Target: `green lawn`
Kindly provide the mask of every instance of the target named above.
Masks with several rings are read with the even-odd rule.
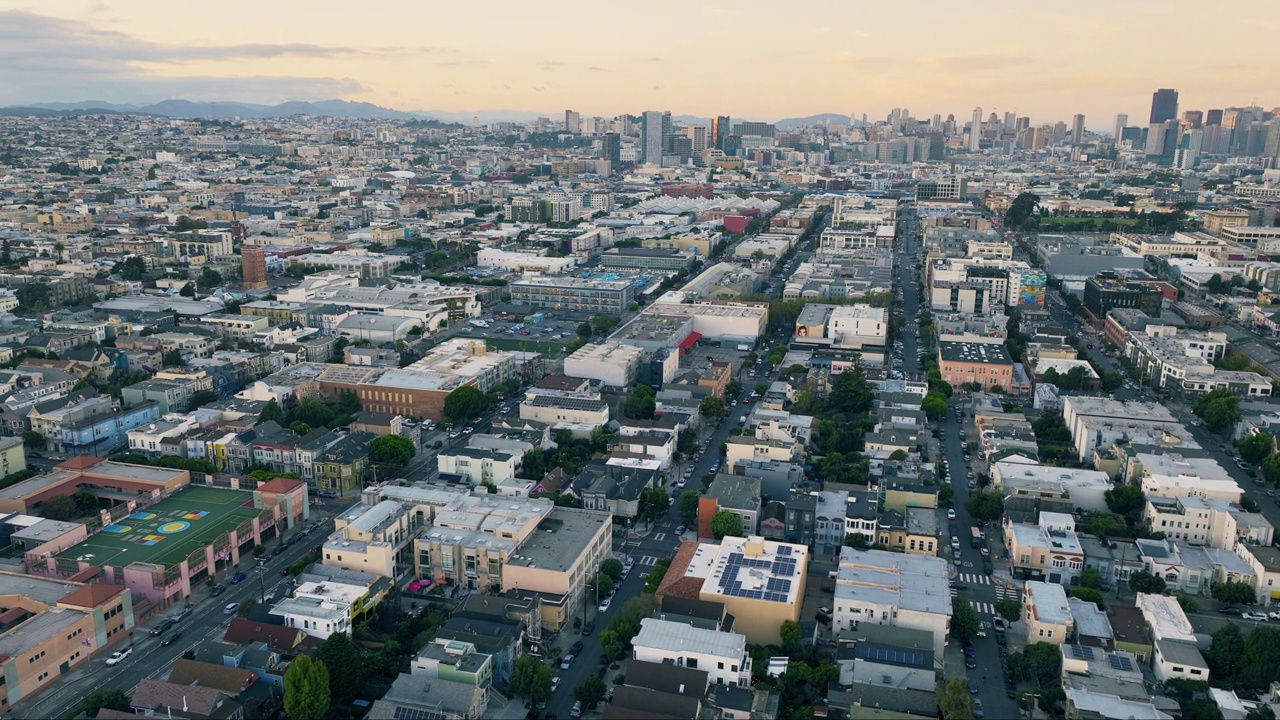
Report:
[[[77,558],[99,565],[125,566],[134,562],[152,563],[168,567],[179,563],[193,551],[222,534],[229,532],[246,519],[257,516],[260,511],[252,507],[253,493],[244,491],[190,486],[148,508],[123,519],[111,527],[115,532],[103,530],[61,553],[59,557]],[[205,513],[204,517],[184,517],[199,512]],[[154,515],[149,518],[140,515],[144,513]]]
[[[534,341],[511,338],[484,338],[487,344],[500,350],[509,351],[536,352],[548,357],[555,357],[563,351],[567,343],[544,341]]]

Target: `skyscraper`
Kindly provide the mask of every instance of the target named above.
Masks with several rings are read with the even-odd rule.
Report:
[[[710,136],[709,141],[712,146],[718,149],[723,149],[724,138],[730,134],[731,129],[730,116],[716,116],[712,121]]]
[[[1185,111],[1183,114],[1183,123],[1191,129],[1201,129],[1204,115],[1203,111]]]
[[[1174,158],[1174,165],[1181,169],[1194,169],[1199,163],[1199,159],[1202,147],[1203,131],[1199,129],[1191,129],[1184,133],[1178,145]]]
[[[972,117],[969,144],[969,150],[975,152],[980,150],[980,142],[982,134],[982,107],[975,107]]]
[[[700,156],[709,146],[708,139],[709,135],[707,126],[701,125],[686,125],[684,128],[686,136],[692,141],[691,151],[693,155]]]
[[[663,138],[670,130],[670,112],[645,111],[642,116],[641,139],[641,163],[661,165],[662,161]]]
[[[1081,114],[1077,114],[1073,116],[1072,135],[1072,144],[1077,145],[1083,144],[1083,140],[1085,121],[1085,115]]]
[[[259,289],[267,287],[267,276],[265,260],[265,251],[259,247],[246,246],[241,249],[242,267],[242,285],[248,289]]]
[[[1153,125],[1176,119],[1178,102],[1178,93],[1176,89],[1159,89],[1153,95],[1149,123]]]
[[[601,141],[601,148],[600,157],[615,164],[620,163],[620,151],[621,143],[619,134],[610,132],[603,135]]]
[[[580,115],[577,111],[567,110],[565,112],[565,120],[566,132],[574,134],[579,134],[581,129],[580,127],[581,121]]]
[[[1120,143],[1123,135],[1123,131],[1128,122],[1128,114],[1117,114],[1113,131],[1113,140],[1117,147]]]
[[[1219,109],[1211,109],[1205,114],[1204,125],[1221,125],[1223,117],[1223,110]]]

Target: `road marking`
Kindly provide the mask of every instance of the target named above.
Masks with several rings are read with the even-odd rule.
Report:
[[[653,556],[642,556],[639,562],[640,565],[651,566],[655,566],[658,562],[660,558]]]

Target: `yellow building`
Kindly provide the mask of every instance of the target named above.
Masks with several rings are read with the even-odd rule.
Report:
[[[14,473],[23,471],[27,469],[24,444],[20,437],[0,437],[0,477],[4,477]]]
[[[588,580],[594,577],[601,563],[611,555],[612,517],[609,513],[561,507],[555,507],[517,549],[509,555],[502,568],[501,589],[542,593],[543,626],[555,632],[567,621],[570,614],[583,606]]]

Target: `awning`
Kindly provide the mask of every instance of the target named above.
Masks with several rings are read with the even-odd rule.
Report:
[[[693,331],[678,345],[681,350],[688,350],[694,346],[698,340],[702,337],[700,333]]]

